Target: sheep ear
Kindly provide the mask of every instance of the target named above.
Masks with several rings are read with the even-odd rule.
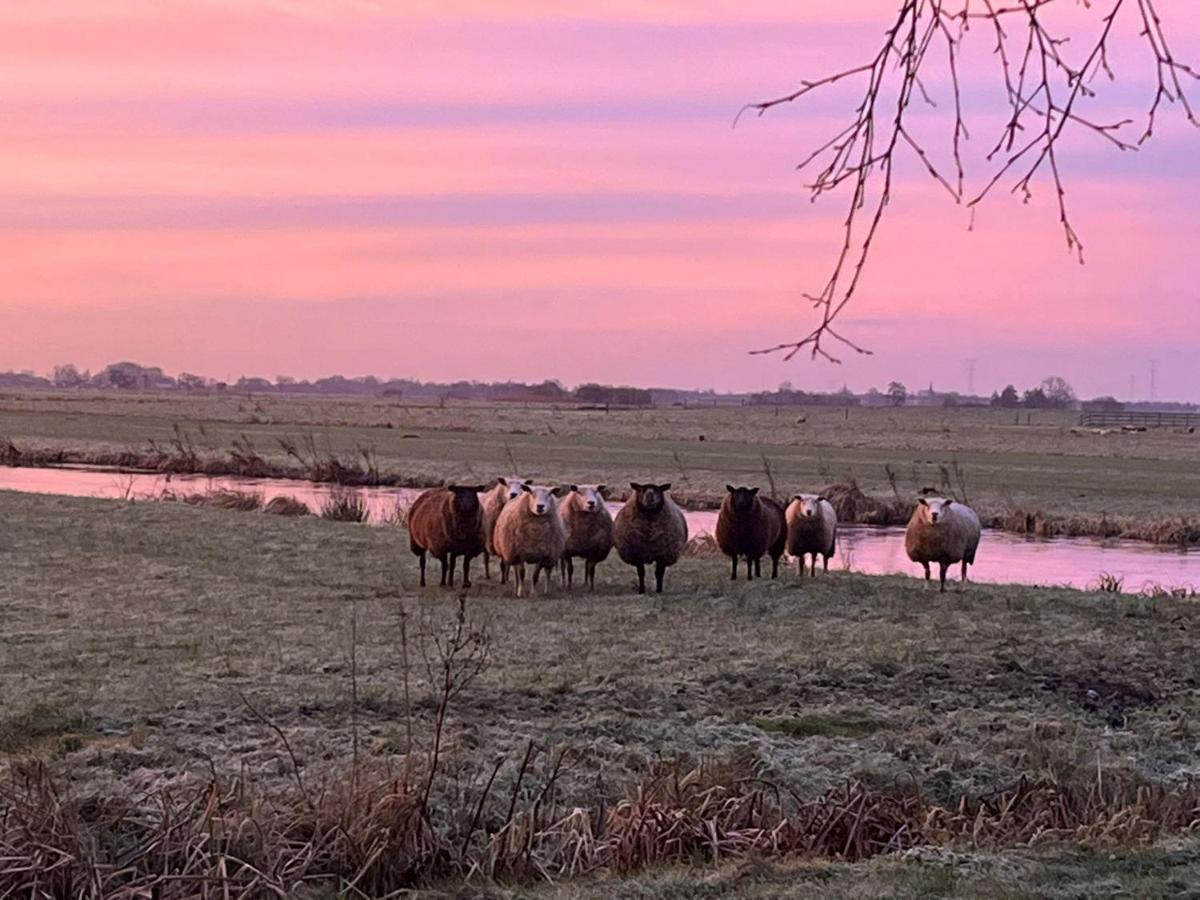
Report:
[[[596,486],[596,492],[602,496],[606,493],[607,489],[607,485],[601,484]]]
[[[522,484],[527,486],[531,486],[533,483],[532,479],[525,479]]]
[[[928,506],[928,504],[926,498],[922,497],[918,501],[920,505],[924,506]]]
[[[750,489],[750,494],[751,496],[755,496],[759,493],[759,488],[757,487],[753,487],[755,488]]]
[[[552,488],[550,492],[552,496],[557,498],[563,496],[563,494],[567,493],[575,487],[572,485],[570,489],[560,485]]]
[[[735,492],[735,488],[731,485],[728,484],[724,487],[726,487],[726,491],[731,494]]]
[[[503,477],[497,477],[496,484],[500,485],[507,486],[507,480]]]
[[[630,486],[633,490],[638,492],[642,491],[644,486],[640,483],[630,482]]]
[[[671,489],[671,483],[666,483],[658,485],[659,491],[665,493]]]
[[[947,508],[951,505],[953,501],[950,499],[945,499],[943,503],[943,508]]]
[[[520,486],[522,491],[526,493],[532,493],[530,485],[527,483],[522,483]]]
[[[444,489],[453,492],[457,489],[457,485],[452,483],[446,484]]]

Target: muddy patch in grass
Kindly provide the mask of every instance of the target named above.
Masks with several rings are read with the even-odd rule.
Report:
[[[1101,719],[1111,727],[1122,728],[1126,726],[1129,714],[1140,709],[1151,708],[1159,704],[1162,698],[1152,689],[1142,684],[1116,677],[1101,670],[1087,670],[1079,672],[1056,673],[1045,676],[1044,689],[1064,697],[1072,704]]]

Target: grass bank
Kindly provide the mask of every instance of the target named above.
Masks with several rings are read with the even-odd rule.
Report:
[[[670,572],[664,596],[635,596],[631,571],[613,560],[600,567],[597,593],[516,602],[482,579],[462,606],[454,593],[419,589],[403,531],[173,504],[132,504],[0,493],[3,641],[0,670],[6,822],[28,816],[65,841],[114,834],[152,836],[169,808],[183,835],[229,850],[244,888],[267,863],[299,859],[285,848],[319,847],[308,871],[344,888],[359,875],[374,886],[460,882],[472,864],[499,878],[498,896],[532,891],[540,868],[570,882],[537,895],[598,896],[617,882],[628,896],[688,896],[707,883],[713,896],[787,896],[793,879],[826,880],[849,896],[866,885],[890,884],[899,892],[973,893],[992,866],[1058,871],[1077,896],[1096,881],[1107,852],[1147,859],[1140,886],[1171,883],[1195,861],[1172,862],[1169,838],[1186,833],[1193,807],[1194,748],[1200,737],[1200,672],[1193,647],[1200,609],[1194,602],[979,584],[941,596],[914,579],[833,574],[812,581],[727,582],[723,563],[688,559]],[[162,845],[135,841],[137,865],[164,862]],[[212,877],[221,857],[200,854],[191,873]]]

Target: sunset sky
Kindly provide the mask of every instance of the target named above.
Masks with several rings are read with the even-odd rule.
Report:
[[[859,297],[846,313],[843,330],[876,354],[844,357],[844,365],[747,355],[747,350],[805,334],[814,316],[800,293],[821,286],[840,242],[841,194],[811,205],[793,164],[843,124],[852,96],[841,91],[730,126],[741,104],[789,91],[802,79],[859,63],[872,54],[896,1],[619,0],[588,5],[536,0],[463,0],[319,3],[302,0],[50,0],[0,7],[0,368],[45,371],[62,361],[93,368],[121,358],[219,377],[352,375],[613,382],[722,389],[883,387],[890,379],[965,391],[970,358],[980,392],[1061,374],[1087,395],[1147,396],[1150,360],[1158,360],[1158,397],[1200,400],[1196,361],[1200,340],[1200,133],[1169,109],[1154,140],[1138,153],[1120,153],[1089,135],[1071,139],[1064,168],[1073,220],[1086,246],[1083,267],[1069,257],[1046,182],[1027,206],[1002,190],[981,207],[974,224],[913,161],[906,161]],[[1153,73],[1129,16],[1119,27],[1118,77],[1087,109],[1100,120],[1141,115],[1153,94]],[[990,148],[1000,124],[990,37],[978,33],[964,74],[974,149]],[[1190,0],[1159,0],[1179,57],[1200,62],[1200,20]],[[928,84],[939,108],[921,112],[932,136],[946,123],[946,83]]]

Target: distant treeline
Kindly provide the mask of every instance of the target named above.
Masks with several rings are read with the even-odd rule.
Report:
[[[562,402],[608,407],[692,406],[935,406],[946,407],[965,406],[1022,409],[1082,409],[1086,411],[1196,411],[1197,404],[1166,402],[1121,402],[1110,396],[1079,402],[1067,381],[1054,375],[1022,393],[1010,384],[990,397],[937,391],[930,385],[928,389],[910,393],[902,383],[892,381],[883,392],[874,388],[858,395],[845,386],[839,391],[826,393],[801,391],[785,381],[776,391],[744,393],[607,385],[587,382],[570,390],[557,380],[545,380],[538,383],[459,381],[445,383],[403,379],[381,379],[374,376],[349,377],[334,375],[309,381],[281,375],[272,380],[260,377],[242,377],[230,383],[186,372],[171,377],[159,368],[125,361],[107,365],[95,373],[68,364],[56,366],[49,378],[30,372],[0,372],[0,389],[92,389],[134,391],[235,392],[243,394],[289,394],[382,397],[423,402],[448,400]]]

